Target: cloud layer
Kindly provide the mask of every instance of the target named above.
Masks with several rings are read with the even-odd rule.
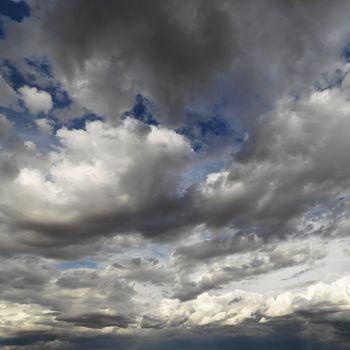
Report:
[[[6,350],[29,349],[128,349],[229,348],[270,349],[274,347],[287,350],[296,348],[345,349],[349,344],[350,279],[349,273],[349,195],[350,187],[349,56],[348,20],[349,2],[264,0],[259,2],[190,0],[182,4],[172,1],[52,1],[45,3],[32,0],[15,6],[10,0],[1,14],[0,107],[0,343]]]

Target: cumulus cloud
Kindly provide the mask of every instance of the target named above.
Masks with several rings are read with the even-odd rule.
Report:
[[[262,0],[255,4],[238,1],[192,0],[182,4],[172,1],[51,1],[46,3],[30,0],[32,16],[20,23],[6,22],[6,37],[1,41],[0,128],[0,343],[17,350],[20,343],[29,349],[138,348],[134,341],[171,338],[228,335],[237,342],[240,335],[288,340],[291,333],[300,339],[316,339],[332,343],[333,348],[348,341],[349,277],[344,272],[348,264],[350,167],[349,114],[350,79],[347,46],[349,2]],[[131,104],[139,93],[147,97],[147,111]],[[193,140],[207,143],[203,148],[193,146]],[[140,113],[152,113],[153,124]],[[24,104],[31,115],[19,108]]]
[[[34,114],[41,113],[39,112],[48,113],[52,109],[53,105],[52,99],[50,94],[45,91],[39,90],[35,87],[23,86],[19,90],[21,97],[29,111]]]
[[[172,229],[176,226],[175,222],[163,222],[157,209],[161,207],[165,214],[170,216],[183,201],[177,194],[177,186],[181,170],[187,166],[192,154],[190,146],[183,136],[164,128],[149,126],[128,118],[117,128],[100,121],[90,122],[84,130],[76,130],[60,129],[57,133],[61,146],[58,150],[44,155],[32,149],[33,159],[31,163],[22,163],[12,182],[13,189],[18,189],[14,192],[9,187],[3,191],[3,202],[12,213],[8,218],[12,230],[19,231],[19,237],[26,232],[32,237],[29,241],[33,240],[30,244],[42,246],[42,237],[35,238],[36,233],[40,232],[45,235],[48,243],[63,245],[110,233],[119,233],[137,231],[149,236],[156,236],[168,228]],[[19,203],[14,193],[21,194],[23,200]],[[35,157],[40,163],[35,167]],[[116,150],[117,156],[109,150]]]
[[[261,119],[236,157],[235,162],[219,172],[209,174],[204,182],[194,185],[183,194],[178,193],[181,176],[195,156],[186,138],[165,127],[148,126],[129,117],[117,127],[101,121],[89,122],[85,130],[58,129],[57,136],[61,146],[47,155],[38,155],[41,165],[22,165],[12,184],[26,201],[17,204],[10,186],[3,198],[4,204],[22,214],[15,219],[13,229],[21,231],[39,232],[55,245],[61,239],[76,242],[83,237],[87,239],[104,234],[138,232],[148,237],[163,240],[171,240],[175,232],[181,233],[200,224],[214,230],[223,229],[227,226],[234,234],[226,246],[220,243],[211,253],[213,243],[202,242],[200,249],[194,249],[190,255],[202,258],[256,249],[270,239],[291,237],[310,233],[324,236],[335,235],[346,222],[346,217],[340,213],[346,213],[347,201],[339,202],[337,198],[347,193],[349,187],[347,163],[348,140],[346,132],[349,126],[346,118],[347,98],[347,76],[340,87],[321,91],[314,91],[312,95],[295,101],[289,98],[281,99],[275,109]],[[317,213],[317,205],[321,205],[324,212],[322,216]],[[117,156],[109,150],[116,150]]]
[[[306,234],[306,230],[321,235],[335,234],[337,226],[346,219],[332,220],[341,210],[346,211],[347,201],[337,207],[337,197],[347,193],[349,187],[347,153],[349,147],[346,132],[349,126],[345,115],[347,106],[345,78],[343,87],[325,91],[315,91],[311,96],[297,101],[282,99],[274,110],[262,118],[237,156],[233,164],[220,172],[209,174],[205,182],[194,186],[181,196],[178,192],[180,177],[194,155],[186,138],[168,128],[145,125],[128,117],[120,126],[115,127],[100,121],[88,123],[86,130],[70,130],[63,128],[56,133],[62,147],[43,158],[43,166],[22,166],[13,184],[26,200],[16,206],[16,211],[22,213],[22,218],[16,224],[19,229],[43,233],[57,243],[57,234],[73,241],[82,236],[89,237],[103,233],[139,232],[149,237],[163,236],[166,241],[172,232],[204,224],[210,228],[219,229],[229,225],[236,233],[231,249],[229,245],[218,247],[224,251],[233,252],[260,246],[264,240]],[[330,214],[316,224],[312,224],[309,219],[318,203]],[[3,201],[14,208],[14,199],[9,191]],[[110,153],[112,149],[118,151],[118,157]],[[330,101],[334,101],[334,107],[330,108]],[[200,254],[199,250],[192,255]]]
[[[166,319],[169,324],[177,323],[182,319],[184,327],[186,324],[201,325],[213,324],[220,325],[233,325],[241,323],[247,319],[253,319],[262,324],[268,322],[274,318],[287,316],[299,313],[312,321],[321,315],[324,322],[327,323],[327,319],[342,320],[347,320],[347,312],[349,305],[349,279],[347,275],[330,284],[322,283],[316,283],[300,291],[283,292],[272,296],[265,296],[261,294],[236,290],[226,294],[216,295],[212,295],[205,293],[200,296],[194,301],[183,303],[173,300],[164,299],[159,308],[159,314]],[[329,313],[324,313],[324,311],[329,311]],[[312,317],[308,312],[310,310]]]

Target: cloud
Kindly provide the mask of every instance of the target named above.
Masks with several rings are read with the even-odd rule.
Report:
[[[36,114],[41,112],[48,113],[52,109],[53,105],[52,99],[50,94],[45,91],[39,90],[35,87],[24,86],[19,89],[19,92],[26,106],[32,114]]]
[[[243,322],[248,319],[252,319],[262,324],[267,323],[275,318],[291,316],[298,314],[303,315],[308,320],[327,324],[332,319],[335,321],[347,320],[347,313],[349,301],[349,295],[348,291],[349,281],[349,277],[344,277],[330,284],[322,283],[317,283],[300,292],[295,291],[283,292],[270,297],[266,297],[258,293],[246,292],[237,290],[219,295],[212,295],[205,293],[200,296],[194,301],[182,303],[175,300],[164,300],[159,307],[159,313],[158,317],[166,319],[168,325],[179,322],[179,320],[183,320],[183,326],[190,325],[235,325]],[[312,317],[307,311],[312,309]],[[233,304],[232,300],[236,300]]]
[[[2,272],[0,292],[2,296],[0,329],[4,332],[0,340],[7,342],[6,338],[21,339],[28,332],[34,334],[33,343],[47,335],[54,339],[64,339],[70,343],[77,337],[90,338],[103,334],[113,336],[117,329],[123,329],[124,334],[143,339],[143,330],[147,330],[158,339],[163,337],[162,332],[171,331],[174,336],[185,331],[192,335],[204,326],[208,333],[231,325],[233,333],[248,334],[258,331],[260,335],[269,333],[285,321],[285,328],[279,336],[284,337],[295,322],[305,322],[304,332],[311,330],[313,323],[317,326],[320,319],[333,339],[338,339],[332,328],[333,322],[346,322],[349,277],[345,276],[332,283],[314,283],[306,288],[290,288],[286,291],[272,289],[266,293],[246,291],[232,287],[204,291],[194,300],[180,301],[173,298],[173,294],[179,287],[188,288],[183,279],[185,275],[199,279],[203,276],[217,278],[217,282],[214,287],[231,281],[265,273],[264,279],[272,282],[271,271],[306,263],[323,258],[324,252],[313,242],[294,242],[282,245],[268,246],[264,250],[246,255],[229,256],[221,260],[214,259],[211,265],[197,265],[196,270],[185,261],[179,262],[184,269],[180,272],[171,260],[163,259],[155,265],[145,252],[154,249],[144,242],[138,242],[145,256],[138,267],[130,261],[130,256],[136,256],[137,246],[120,238],[110,240],[91,257],[105,265],[94,269],[75,267],[71,269],[60,269],[56,260],[25,255],[19,255],[1,260]],[[124,269],[117,269],[111,265],[116,258],[123,262]],[[157,272],[162,273],[163,277],[160,285]],[[15,326],[21,320],[21,327]]]
[[[17,95],[15,91],[7,84],[4,78],[0,75],[0,106],[5,107],[10,107],[14,108],[16,104],[17,100]]]
[[[215,326],[242,325],[248,320],[252,320],[263,327],[278,318],[302,318],[311,322],[320,322],[326,325],[333,322],[346,322],[349,299],[349,279],[347,275],[331,283],[317,282],[306,288],[283,291],[272,291],[266,294],[250,292],[236,289],[230,289],[217,293],[202,293],[197,299],[184,302],[163,297],[151,304],[138,301],[136,290],[127,285],[115,270],[98,270],[91,272],[87,270],[64,271],[54,270],[50,260],[29,257],[12,260],[12,271],[8,271],[8,277],[2,273],[2,295],[5,300],[1,312],[8,322],[0,328],[7,331],[6,335],[10,335],[11,324],[18,321],[18,316],[25,321],[22,326],[44,331],[53,319],[64,324],[71,323],[79,327],[94,329],[109,327],[129,327],[162,328],[173,327],[181,329],[185,327]],[[290,257],[301,260],[300,254],[290,250]],[[46,276],[39,284],[31,276]],[[129,319],[144,314],[140,324],[135,320]],[[21,314],[12,319],[11,315],[15,315],[17,307],[21,309]],[[26,270],[28,266],[37,268],[36,273]],[[96,310],[89,313],[85,312],[87,305]],[[32,304],[23,303],[25,294],[27,300],[31,300]],[[111,313],[111,310],[118,310],[118,314]],[[121,316],[128,310],[128,317]],[[105,312],[98,311],[103,306]],[[38,316],[33,319],[33,312]],[[53,285],[54,280],[60,281]],[[37,288],[41,291],[38,296]]]
[[[225,250],[224,255],[221,250],[217,250],[217,243],[215,238],[214,242],[208,241],[203,253],[203,245],[199,244],[191,246],[178,248],[174,254],[174,262],[179,268],[177,276],[179,284],[175,289],[173,297],[183,301],[194,299],[203,293],[208,291],[221,289],[224,286],[233,282],[256,278],[262,275],[270,275],[275,271],[295,266],[308,264],[310,267],[317,261],[325,258],[326,254],[325,250],[318,245],[313,247],[311,242],[306,241],[300,242],[288,242],[268,245],[266,244],[259,249],[252,247],[245,254],[239,245],[234,249],[229,245],[230,250]],[[205,268],[198,268],[198,262],[202,263],[205,262]],[[206,255],[211,242],[212,244],[210,256]],[[227,245],[227,241],[221,238],[221,246]]]
[[[158,234],[169,225],[171,229],[175,224],[163,222],[157,211],[160,207],[166,212],[172,212],[183,200],[177,198],[177,184],[179,175],[191,156],[191,148],[183,137],[168,129],[148,126],[134,120],[126,119],[120,127],[113,127],[101,121],[95,121],[87,124],[86,130],[76,130],[60,129],[57,133],[62,147],[46,156],[39,156],[42,160],[42,166],[36,167],[32,166],[22,167],[12,186],[18,187],[25,199],[22,207],[8,191],[8,198],[3,197],[8,206],[15,205],[17,213],[21,212],[22,220],[18,217],[14,225],[23,231],[42,232],[52,244],[75,242],[82,235],[87,238],[104,233],[114,233],[117,226],[119,232],[138,231],[150,236]],[[42,246],[42,239],[38,237],[38,241],[33,237],[33,244]],[[109,152],[112,148],[118,152],[117,158]],[[61,232],[57,237],[56,232]]]
[[[20,216],[10,218],[12,230],[19,232],[30,232],[25,241],[32,246],[43,246],[41,235],[45,235],[47,246],[56,245],[64,247],[68,244],[97,239],[102,234],[110,235],[131,232],[138,232],[149,238],[165,241],[170,240],[201,224],[212,230],[222,229],[234,232],[225,245],[217,241],[199,243],[195,248],[179,248],[179,252],[188,250],[193,259],[198,255],[198,259],[256,249],[270,240],[284,239],[311,234],[323,236],[339,235],[346,222],[345,212],[348,202],[338,202],[338,197],[347,193],[349,187],[347,153],[350,148],[346,132],[349,126],[345,115],[347,111],[347,76],[340,87],[321,91],[316,90],[309,96],[296,100],[289,98],[281,99],[275,109],[261,118],[231,165],[216,173],[208,174],[205,182],[195,184],[181,195],[178,191],[182,173],[187,170],[195,156],[185,137],[166,127],[149,126],[128,117],[117,127],[102,121],[87,122],[86,130],[59,128],[57,136],[61,146],[46,156],[35,155],[41,164],[19,167],[18,174],[2,199],[9,209],[15,207]],[[13,187],[25,200],[21,203],[14,202]],[[317,204],[322,206],[323,215],[317,214]],[[118,151],[118,158],[110,153],[112,149]]]
[[[125,328],[129,326],[132,322],[131,320],[124,316],[119,315],[97,314],[86,314],[73,317],[58,317],[57,320],[65,322],[72,323],[77,326],[81,327],[92,328],[99,328],[112,327]]]
[[[236,161],[229,167],[220,172],[208,175],[206,182],[201,188],[203,198],[202,202],[207,224],[216,227],[221,227],[226,223],[244,232],[250,229],[267,237],[279,236],[283,237],[306,233],[304,229],[308,220],[310,225],[308,229],[315,234],[330,235],[336,228],[338,220],[331,220],[340,208],[336,209],[337,197],[348,192],[349,186],[347,174],[348,168],[347,153],[350,147],[344,131],[349,128],[347,114],[348,109],[346,78],[344,82],[344,88],[336,88],[323,91],[314,91],[311,96],[297,100],[286,98],[279,101],[274,111],[264,116],[252,131],[250,137],[236,157]],[[328,219],[323,214],[321,226],[311,222],[312,211],[319,203],[324,213],[328,212]],[[318,216],[320,223],[321,215],[314,214],[313,220]],[[348,205],[344,203],[343,210]]]
[[[53,127],[49,120],[44,118],[41,118],[36,120],[36,123],[39,129],[45,134],[51,134],[53,130]]]
[[[157,117],[165,124],[180,126],[184,118],[184,109],[193,106],[206,110],[216,104],[224,105],[234,119],[248,125],[273,105],[280,94],[308,93],[311,85],[326,71],[335,66],[347,41],[347,19],[348,1],[340,1],[336,7],[325,1],[313,1],[306,4],[299,0],[294,0],[287,5],[282,1],[262,1],[254,8],[241,2],[218,1],[214,3],[192,0],[179,7],[175,2],[156,1],[151,4],[140,4],[136,1],[123,1],[116,4],[107,1],[100,4],[90,1],[61,2],[55,1],[49,5],[31,1],[31,16],[28,20],[8,26],[8,39],[0,43],[5,57],[18,62],[25,57],[35,57],[39,52],[51,59],[54,74],[66,87],[73,98],[96,113],[115,119],[128,109],[136,94],[144,93],[155,102],[158,110]],[[10,39],[15,38],[18,46],[15,50]],[[84,6],[84,15],[79,9]]]
[[[18,175],[18,172],[23,162],[32,161],[36,162],[37,151],[34,143],[29,140],[25,141],[20,138],[16,131],[15,124],[8,119],[2,114],[0,114],[0,136],[1,138],[0,143],[2,152],[0,154],[0,177],[3,184],[10,182]],[[5,189],[3,187],[0,192]]]
[[[218,336],[224,346],[242,348],[249,338],[249,350],[265,339],[286,342],[270,344],[266,347],[302,348],[302,341],[332,343],[333,349],[349,340],[349,276],[343,272],[350,259],[344,248],[349,238],[349,172],[349,65],[343,51],[348,44],[349,2],[340,0],[336,6],[328,1],[263,0],[253,5],[240,1],[188,1],[180,5],[174,1],[52,1],[45,3],[29,0],[32,16],[21,22],[6,21],[6,37],[0,41],[1,60],[0,105],[0,343],[17,350],[23,346],[29,349],[129,348],[188,348],[181,338],[197,339],[202,349],[212,345],[202,340]],[[140,116],[143,102],[151,108],[152,116]],[[17,112],[23,105],[30,114]]]
[[[118,117],[127,109],[137,93],[143,92],[156,103],[159,120],[168,125],[178,125],[184,120],[186,107],[197,106],[211,108],[215,104],[226,104],[227,109],[234,118],[247,125],[266,109],[282,93],[307,92],[314,81],[338,59],[347,36],[347,18],[348,2],[340,1],[336,7],[324,1],[313,1],[307,4],[296,0],[287,5],[282,1],[263,1],[253,8],[241,2],[218,1],[214,3],[193,0],[179,6],[174,2],[155,1],[150,4],[141,4],[137,1],[102,2],[97,4],[93,1],[53,2],[50,7],[37,4],[32,9],[38,19],[41,50],[47,52],[54,62],[55,72],[64,83],[72,96],[84,106],[106,117]],[[39,43],[33,42],[31,46],[35,47]],[[84,14],[79,10],[84,7]]]
[[[181,11],[173,11],[179,8],[172,2],[155,1],[150,4],[141,4],[137,1],[123,1],[116,3],[104,2],[96,5],[93,1],[72,3],[67,1],[62,4],[54,3],[43,22],[44,30],[49,30],[47,38],[44,34],[44,41],[51,38],[47,43],[51,50],[57,66],[64,74],[71,89],[71,94],[86,106],[92,107],[89,100],[99,88],[104,90],[93,109],[99,114],[116,115],[116,111],[123,112],[123,102],[132,99],[135,94],[135,90],[146,91],[165,102],[160,105],[166,115],[179,108],[179,104],[193,88],[199,88],[216,75],[215,68],[229,66],[234,50],[231,38],[229,34],[232,30],[228,16],[221,5],[192,1],[182,7]],[[118,94],[118,103],[112,103],[112,97]],[[79,10],[82,6],[86,9],[83,15]],[[93,21],[96,26],[94,30],[90,27]],[[68,54],[62,55],[61,48]]]
[[[220,230],[227,226],[246,235],[267,232],[264,238],[292,236],[316,203],[332,207],[332,198],[347,190],[346,171],[345,150],[347,146],[346,138],[339,139],[323,136],[337,133],[347,128],[346,119],[340,115],[347,112],[346,102],[347,78],[345,65],[339,69],[338,50],[343,41],[342,10],[347,6],[345,1],[336,8],[329,9],[327,2],[317,2],[307,6],[296,0],[287,6],[281,2],[262,2],[254,11],[240,3],[221,2],[214,4],[193,1],[178,11],[172,11],[174,4],[162,2],[138,6],[134,2],[100,5],[88,1],[84,14],[72,10],[80,8],[80,2],[66,2],[61,6],[54,2],[48,7],[33,4],[33,10],[38,16],[32,26],[43,25],[42,35],[48,35],[50,42],[41,49],[50,53],[56,75],[71,87],[76,84],[77,93],[87,91],[87,100],[109,117],[121,109],[116,104],[123,103],[135,94],[134,86],[152,86],[152,82],[163,82],[160,91],[189,96],[203,86],[214,84],[214,76],[225,73],[230,81],[222,84],[231,98],[238,91],[231,82],[247,71],[251,74],[244,77],[248,86],[236,83],[250,96],[256,95],[252,85],[261,88],[257,81],[264,80],[264,91],[268,89],[267,81],[277,74],[281,83],[288,81],[290,86],[273,87],[282,95],[298,87],[299,99],[283,97],[278,99],[274,91],[263,97],[255,98],[269,104],[269,95],[273,102],[249,130],[250,137],[241,150],[220,172],[209,174],[206,183],[195,183],[182,197],[177,196],[178,182],[188,164],[187,150],[180,156],[170,150],[161,161],[167,163],[165,172],[151,173],[156,169],[165,167],[149,147],[146,151],[133,146],[127,150],[117,142],[108,144],[112,148],[131,155],[131,163],[136,162],[124,173],[115,173],[117,181],[99,178],[121,164],[101,153],[95,153],[95,159],[103,159],[91,165],[81,159],[88,154],[83,149],[94,142],[92,134],[97,130],[86,131],[58,130],[57,137],[67,148],[51,154],[56,160],[50,160],[42,167],[22,167],[18,181],[24,184],[28,181],[42,193],[36,198],[28,191],[26,195],[48,214],[46,222],[34,217],[24,209],[25,214],[17,227],[55,237],[54,232],[78,232],[77,236],[70,235],[73,242],[84,233],[85,237],[92,237],[96,231],[107,233],[138,231],[151,238],[162,236],[166,241],[175,232],[184,232],[202,223],[211,229]],[[186,142],[168,126],[176,124],[180,114],[159,113],[160,120],[165,123],[160,129],[164,134]],[[322,84],[333,88],[318,91],[310,87],[320,76],[321,71],[326,71]],[[172,48],[160,47],[157,38],[160,31],[171,40]],[[106,133],[125,122],[108,119],[103,126]],[[193,40],[219,22],[212,34],[199,41]],[[332,167],[337,169],[337,182],[326,184]],[[257,17],[262,19],[249,30],[240,17],[248,19],[252,24]],[[335,86],[332,71],[336,68],[342,79]],[[328,16],[321,16],[323,27],[316,21],[316,15],[327,9]],[[89,25],[92,18],[102,25],[93,31]],[[203,50],[208,54],[204,61],[195,56]],[[90,173],[84,184],[78,183],[78,177]],[[60,158],[70,154],[70,147],[75,155],[63,162]],[[72,211],[65,219],[63,203]],[[125,81],[134,77],[138,81],[128,85]],[[273,18],[276,24],[273,30],[268,26]],[[116,196],[118,205],[112,204],[112,193]],[[322,107],[323,100],[335,102]],[[269,48],[267,57],[261,43]],[[334,162],[323,169],[327,159]],[[338,229],[330,225],[323,231]],[[48,130],[43,120],[39,120],[40,125]],[[93,200],[95,196],[100,199],[99,206]],[[148,153],[143,159],[135,154]],[[177,59],[171,54],[173,49],[177,51]],[[328,115],[335,115],[333,125]],[[334,41],[334,30],[340,35]],[[238,110],[248,110],[242,104]],[[317,57],[317,64],[309,65]],[[123,186],[125,194],[118,193]],[[140,184],[136,192],[134,183]],[[227,115],[235,118],[236,112]],[[145,36],[141,41],[139,31]],[[87,142],[79,144],[78,138]],[[212,50],[217,44],[221,49]],[[107,86],[110,79],[114,86]],[[70,52],[62,57],[61,52]],[[48,30],[46,19],[51,25]],[[268,74],[262,79],[261,73]],[[78,144],[81,150],[74,149]],[[91,192],[84,188],[90,186]]]

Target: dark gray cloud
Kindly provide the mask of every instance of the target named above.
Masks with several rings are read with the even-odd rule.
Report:
[[[77,326],[81,327],[103,329],[101,328],[110,327],[125,328],[129,327],[132,322],[134,322],[127,317],[122,315],[113,315],[93,313],[94,314],[84,314],[76,316],[66,317],[60,317],[62,316],[57,317],[57,320],[69,323],[72,323]]]
[[[232,116],[246,124],[275,103],[275,98],[283,92],[305,91],[340,54],[346,38],[346,14],[349,4],[345,1],[339,1],[336,7],[326,1],[311,1],[306,4],[302,1],[262,1],[253,5],[240,1],[188,1],[180,6],[174,1],[145,3],[136,0],[115,2],[106,0],[101,1],[53,1],[49,5],[33,1],[33,11],[42,23],[40,30],[41,44],[53,60],[58,74],[64,78],[71,93],[84,105],[106,116],[118,116],[130,105],[136,93],[143,92],[153,99],[158,109],[157,117],[170,125],[178,125],[184,117],[183,107],[221,104],[225,103]]]
[[[74,289],[79,288],[84,288],[93,287],[101,283],[101,280],[98,274],[99,273],[94,272],[84,271],[74,271],[70,273],[68,272],[58,279],[56,282],[57,285],[64,288]]]
[[[154,1],[150,4],[135,0],[114,2],[109,0],[98,3],[91,1],[74,1],[54,2],[46,16],[44,23],[48,42],[51,47],[58,66],[70,80],[75,78],[78,71],[84,72],[90,61],[96,60],[104,65],[104,94],[100,96],[106,105],[108,111],[112,112],[114,96],[118,96],[119,100],[128,99],[131,103],[134,93],[140,91],[148,91],[160,102],[164,117],[180,112],[182,106],[195,90],[203,90],[204,86],[232,63],[234,50],[234,30],[230,22],[230,17],[224,9],[222,3],[213,3],[209,1],[190,1],[180,6],[175,2]],[[95,81],[92,91],[103,82]],[[124,85],[129,85],[132,89],[126,89]]]
[[[217,257],[234,254],[240,252],[250,251],[255,250],[262,245],[261,238],[254,234],[244,233],[240,234],[223,237],[215,237],[211,240],[202,241],[192,245],[180,247],[175,251],[174,255],[187,260],[192,261],[204,261],[214,257]]]
[[[230,349],[234,347],[256,350],[268,350],[274,347],[290,350],[297,348],[316,348],[322,350],[341,350],[348,349],[345,338],[342,343],[336,344],[330,340],[323,342],[317,339],[317,335],[328,333],[328,329],[319,325],[313,329],[315,334],[311,334],[312,326],[301,320],[294,321],[287,318],[281,318],[270,324],[270,329],[266,326],[253,321],[248,321],[241,327],[234,330],[225,328],[208,329],[207,327],[199,327],[192,331],[173,332],[167,331],[159,332],[158,337],[143,336],[103,335],[86,337],[63,334],[28,332],[9,338],[2,338],[0,342],[12,350],[27,349],[31,350],[48,349],[73,350],[88,349],[112,349],[116,346],[121,350],[133,348],[140,350],[160,350],[167,346],[172,349],[188,347],[192,349],[210,349],[214,346],[219,346],[223,349]],[[338,323],[334,327],[343,330],[339,333],[346,333],[346,324]],[[297,338],[290,335],[304,331],[303,335]],[[311,332],[305,331],[305,327]]]
[[[141,322],[141,328],[150,329],[160,329],[164,327],[165,325],[165,324],[164,320],[158,319],[154,317],[148,315],[144,315]]]

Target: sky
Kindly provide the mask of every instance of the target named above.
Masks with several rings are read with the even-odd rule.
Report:
[[[213,0],[115,0],[0,0],[0,348],[6,350],[347,350],[350,346],[350,2],[346,0]]]

